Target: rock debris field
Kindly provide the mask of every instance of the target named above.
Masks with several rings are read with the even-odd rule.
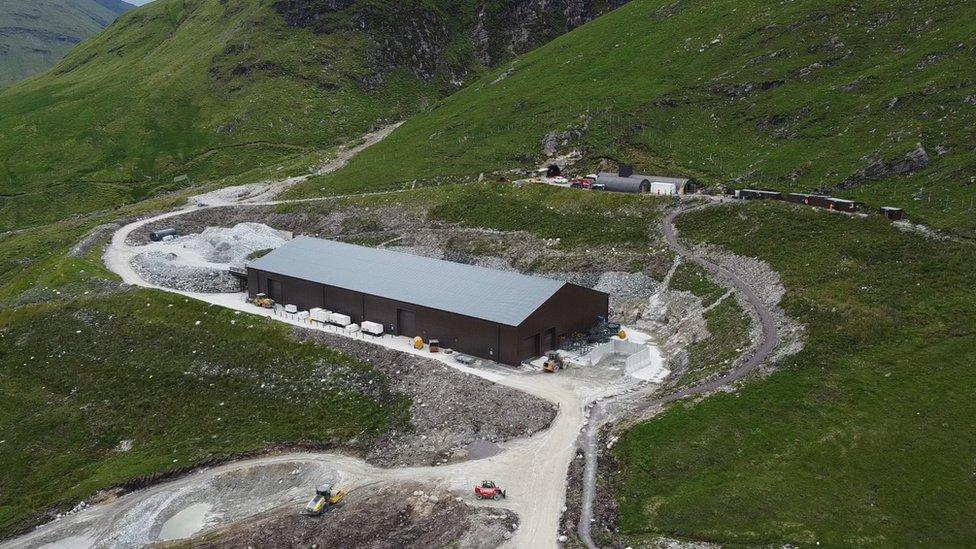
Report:
[[[302,516],[293,506],[275,510],[249,521],[218,531],[195,542],[194,546],[214,549],[223,548],[283,546],[294,547],[351,547],[374,548],[405,547],[455,547],[473,549],[485,549],[497,547],[510,538],[518,526],[518,517],[509,510],[471,506],[453,492],[432,490],[421,482],[363,487],[343,505],[324,516],[314,517]]]
[[[302,340],[315,342],[336,349],[365,362],[388,377],[394,390],[411,397],[411,430],[386,433],[371,444],[366,456],[368,462],[381,466],[432,465],[466,459],[469,455],[469,445],[484,441],[495,443],[529,436],[548,427],[556,415],[556,407],[550,402],[451,368],[436,361],[399,352],[362,341],[318,331],[295,328],[293,335]]]
[[[274,229],[263,224],[244,222],[229,228],[207,227],[201,233],[182,236],[166,242],[153,242],[143,245],[145,251],[132,258],[132,265],[141,277],[155,285],[178,290],[211,293],[234,292],[239,291],[239,281],[227,271],[229,266],[242,264],[250,255],[260,251],[273,249],[282,245],[291,238],[291,233]]]

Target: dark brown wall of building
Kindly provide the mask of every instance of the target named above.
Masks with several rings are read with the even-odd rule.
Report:
[[[519,353],[518,359],[521,360],[529,356],[538,356],[546,351],[554,348],[553,337],[570,336],[579,332],[585,333],[596,324],[598,316],[607,316],[609,308],[609,298],[608,294],[573,284],[566,284],[542,305],[518,327]],[[538,347],[533,348],[536,335],[539,339]]]
[[[570,335],[575,332],[586,331],[595,324],[597,315],[607,315],[608,296],[600,292],[570,284],[563,287],[517,328],[475,318],[285,276],[249,268],[248,273],[249,293],[252,297],[259,292],[269,294],[269,279],[281,281],[280,303],[296,305],[301,311],[319,307],[348,315],[357,323],[367,320],[382,323],[388,332],[411,337],[419,335],[427,341],[434,337],[445,347],[464,353],[509,364],[519,364],[522,359],[537,355],[534,345],[529,349],[525,340],[539,334],[541,353],[550,348],[546,330],[552,330],[551,336]],[[400,333],[398,322],[400,310],[412,312],[415,319],[415,333]]]
[[[336,287],[317,284],[323,294],[315,306],[322,307],[337,312],[349,315],[355,323],[359,323],[365,320],[373,320],[370,318],[364,318],[365,304],[365,294],[358,292]],[[386,324],[383,320],[376,320],[376,322],[382,322]]]

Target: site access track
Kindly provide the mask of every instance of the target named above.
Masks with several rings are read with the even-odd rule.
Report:
[[[425,482],[440,488],[471,494],[473,485],[483,479],[492,479],[507,490],[508,499],[481,504],[503,506],[519,514],[520,526],[510,542],[510,547],[557,547],[558,522],[565,499],[567,468],[575,454],[576,440],[585,421],[584,406],[589,402],[624,389],[564,375],[556,375],[499,366],[473,367],[451,364],[454,368],[553,402],[559,410],[550,427],[529,437],[500,444],[503,452],[488,458],[432,467],[378,468],[356,458],[334,453],[292,453],[235,462],[131,493],[111,503],[95,506],[44,527],[27,536],[13,540],[9,547],[32,547],[35,541],[50,541],[50,530],[60,530],[71,536],[85,536],[97,530],[99,540],[118,538],[121,518],[142,507],[148,499],[177,487],[201,486],[215,475],[273,465],[279,467],[286,463],[298,466],[312,464],[337,475],[344,490],[372,483],[407,480]],[[105,264],[126,283],[167,291],[209,303],[298,325],[297,321],[282,318],[244,302],[238,294],[206,294],[180,291],[153,285],[142,279],[132,267],[130,260],[140,250],[126,241],[133,231],[147,224],[201,209],[197,207],[168,213],[130,223],[117,231],[104,255]],[[268,494],[260,497],[283,505],[280,495]],[[269,508],[268,501],[256,502],[255,506]]]
[[[473,368],[451,363],[454,368],[553,402],[559,410],[550,427],[529,437],[500,444],[502,451],[492,457],[431,467],[378,468],[354,457],[337,453],[291,453],[241,460],[202,470],[84,509],[1,545],[12,549],[42,546],[101,547],[146,545],[157,540],[165,519],[174,515],[173,501],[192,506],[192,494],[212,492],[215,478],[233,477],[268,478],[285,470],[295,470],[296,479],[309,480],[290,487],[274,484],[264,491],[229,487],[221,496],[250,511],[229,516],[207,526],[225,526],[247,519],[251,514],[283,506],[294,506],[309,496],[316,480],[333,479],[354,498],[356,488],[370,484],[417,480],[437,489],[471,495],[473,485],[483,479],[493,479],[508,492],[507,500],[476,504],[507,507],[519,515],[520,526],[506,546],[541,548],[558,547],[559,522],[566,495],[566,473],[575,453],[582,428],[588,425],[582,438],[587,455],[588,474],[595,477],[595,435],[602,417],[598,407],[591,415],[586,412],[586,404],[637,388],[625,383],[602,383],[564,371],[558,375],[494,366]],[[173,290],[148,283],[135,272],[129,260],[140,251],[126,240],[133,231],[150,223],[195,211],[229,205],[254,206],[289,203],[267,199],[303,179],[293,178],[283,182],[218,190],[192,199],[186,208],[139,220],[120,228],[113,236],[104,256],[107,267],[129,284],[171,292],[212,304],[271,318],[271,313],[246,304],[238,294],[205,294]],[[725,277],[755,305],[767,335],[755,354],[726,377],[652,402],[653,406],[716,388],[742,377],[763,361],[778,340],[768,313],[748,285],[692,253],[677,241],[670,226],[677,211],[665,218],[665,236],[678,253]],[[342,152],[322,173],[339,168],[358,151],[388,135],[390,127],[367,137],[365,144]],[[591,516],[594,482],[588,478],[584,505],[587,515]],[[588,518],[580,533],[591,547]],[[632,399],[656,388],[652,385],[630,393]],[[276,320],[299,324],[276,316]],[[336,197],[309,200],[332,200]]]
[[[679,206],[668,213],[661,222],[661,231],[668,245],[682,258],[698,265],[707,270],[710,275],[744,297],[759,319],[763,339],[747,351],[750,355],[738,361],[731,371],[720,377],[700,384],[678,390],[670,394],[641,403],[639,409],[651,410],[684,398],[713,392],[733,384],[764,364],[781,341],[777,325],[768,306],[755,292],[753,287],[734,273],[710,261],[698,252],[686,246],[678,238],[674,223],[678,215],[718,204],[714,203],[689,207]],[[595,498],[598,457],[599,430],[606,414],[600,402],[595,402],[590,412],[590,421],[580,439],[580,444],[585,456],[580,515],[577,531],[580,538],[589,549],[598,549],[592,537],[593,507]]]
[[[585,404],[634,387],[632,381],[628,387],[575,377],[567,370],[558,375],[498,366],[468,367],[451,362],[451,367],[553,402],[559,411],[549,428],[526,438],[501,443],[501,453],[487,458],[431,467],[377,468],[357,458],[337,453],[289,453],[237,461],[191,473],[178,479],[154,485],[71,514],[0,545],[5,548],[141,546],[157,541],[164,521],[174,513],[174,501],[186,502],[192,494],[212,492],[213,479],[231,477],[265,478],[286,468],[298,471],[296,478],[333,479],[354,498],[357,487],[380,482],[419,481],[439,490],[450,490],[473,498],[472,486],[483,479],[492,479],[507,490],[508,499],[476,504],[504,507],[518,513],[520,524],[507,546],[521,548],[546,548],[558,546],[559,521],[566,494],[566,471],[575,454],[579,433],[586,421]],[[223,189],[193,198],[185,208],[132,222],[115,231],[104,255],[105,265],[128,284],[175,293],[204,302],[271,318],[272,312],[246,304],[239,294],[202,294],[160,287],[143,280],[129,262],[140,250],[126,241],[133,231],[148,224],[193,212],[227,205],[258,206],[294,202],[266,200],[270,187],[279,192],[298,181],[294,179],[284,183]],[[220,495],[253,512],[240,514],[207,526],[226,526],[245,519],[251,514],[286,505],[293,506],[308,498],[316,483],[310,480],[305,487],[273,486],[264,491],[241,488]],[[383,130],[366,141],[373,144],[390,132]],[[335,169],[351,156],[351,152],[330,166]],[[273,316],[274,320],[299,324],[295,321]],[[654,390],[653,384],[643,390]]]

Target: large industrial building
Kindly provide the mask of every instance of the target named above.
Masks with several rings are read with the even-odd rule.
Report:
[[[390,334],[438,339],[441,346],[460,352],[512,365],[541,355],[557,346],[560,337],[586,331],[608,314],[609,294],[566,282],[422,257],[393,251],[306,237],[299,237],[247,265],[247,283],[249,295],[263,293],[278,303],[295,305],[300,309],[322,308],[348,315],[356,322],[369,321],[381,323]]]

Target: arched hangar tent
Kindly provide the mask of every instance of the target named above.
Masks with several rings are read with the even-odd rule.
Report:
[[[691,179],[637,174],[625,175],[602,172],[598,174],[596,182],[604,190],[616,192],[635,193],[659,195],[678,195],[694,190],[694,183]]]

